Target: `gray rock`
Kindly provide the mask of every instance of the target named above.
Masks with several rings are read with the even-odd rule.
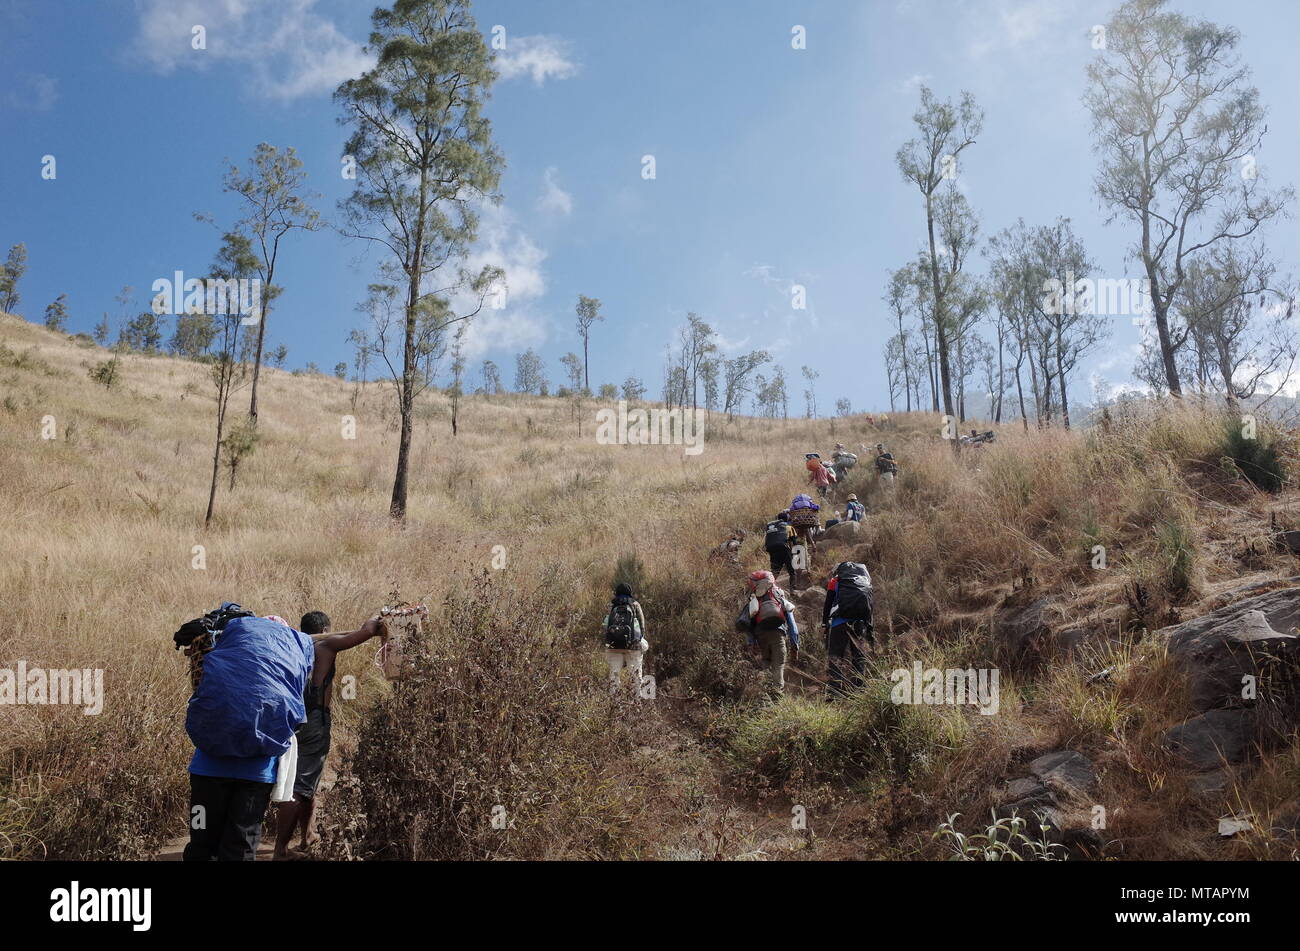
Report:
[[[1019,660],[1040,654],[1052,643],[1053,638],[1051,624],[1052,604],[1050,599],[1043,597],[1019,607],[1002,607],[995,611],[991,623],[991,632],[1005,654],[1010,660]]]
[[[1210,710],[1167,730],[1163,738],[1164,746],[1194,769],[1205,772],[1217,770],[1226,765],[1237,765],[1245,762],[1249,756],[1256,735],[1256,718],[1253,710],[1239,708]]]
[[[812,586],[796,592],[787,592],[792,602],[796,605],[798,618],[801,627],[806,624],[811,627],[820,622],[821,612],[825,598],[825,589],[817,586]]]
[[[857,541],[861,533],[861,523],[852,521],[842,521],[828,528],[825,533],[825,538],[830,541],[845,543],[851,543]]]
[[[1300,623],[1300,587],[1292,587],[1267,592],[1234,602],[1206,615],[1157,631],[1169,639],[1171,650],[1176,653],[1192,652],[1217,642],[1221,638],[1214,632],[1228,622],[1236,620],[1251,612],[1261,612],[1268,627],[1279,636],[1290,636]]]
[[[1051,789],[1037,778],[1027,777],[1012,781],[1008,785],[1004,795],[1004,807],[1008,808],[1044,804],[1051,804],[1055,802],[1055,798]],[[1026,809],[1020,808],[1020,813],[1025,815]]]
[[[1291,530],[1277,533],[1273,537],[1274,544],[1280,551],[1288,551],[1292,554],[1296,555],[1300,555],[1300,531]]]
[[[1256,596],[1158,632],[1168,637],[1170,652],[1188,673],[1192,708],[1198,712],[1243,703],[1243,678],[1249,675],[1262,685],[1274,664],[1280,664],[1284,676],[1300,662],[1300,639],[1290,632],[1300,620],[1300,588],[1291,588]]]
[[[1097,784],[1097,774],[1090,760],[1075,751],[1063,750],[1043,755],[1029,764],[1030,772],[1048,786],[1057,792],[1069,795],[1083,795]]]

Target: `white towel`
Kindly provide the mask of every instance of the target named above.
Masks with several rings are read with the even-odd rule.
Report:
[[[296,777],[296,768],[298,747],[296,735],[292,735],[289,750],[279,757],[278,764],[277,779],[270,797],[271,802],[286,802],[293,800],[293,789]]]

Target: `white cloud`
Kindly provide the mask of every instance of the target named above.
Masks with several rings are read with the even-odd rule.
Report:
[[[558,37],[543,35],[531,35],[507,39],[506,50],[496,52],[495,66],[502,81],[529,75],[535,85],[541,85],[548,79],[567,79],[576,74],[578,66],[570,57],[570,43]]]
[[[0,101],[10,109],[37,112],[46,112],[53,108],[58,98],[57,80],[44,74],[36,73],[27,73],[15,79]]]
[[[504,292],[500,299],[492,295],[466,331],[464,346],[466,359],[475,359],[490,351],[516,351],[541,344],[546,338],[547,319],[537,308],[537,302],[545,295],[547,287],[543,263],[548,255],[529,236],[518,229],[512,214],[502,206],[486,206],[481,213],[478,244],[465,263],[473,273],[490,264],[505,271]]]
[[[550,213],[555,213],[566,216],[572,213],[573,202],[571,194],[563,190],[559,185],[557,179],[557,168],[553,166],[546,169],[543,176],[544,191],[537,203],[538,210]]]
[[[963,32],[970,37],[966,51],[972,59],[981,59],[991,54],[1024,47],[1029,44],[1053,46],[1067,40],[1072,29],[1080,43],[1087,41],[1074,15],[1078,0],[996,0],[991,3],[981,3],[970,8],[966,17],[967,27]]]
[[[917,73],[903,80],[897,81],[895,85],[895,91],[901,94],[910,95],[916,93],[920,87],[931,83],[933,79],[933,75],[928,73]]]
[[[223,64],[236,64],[246,73],[252,93],[264,98],[288,101],[305,96],[331,92],[341,81],[361,74],[374,64],[360,45],[342,34],[330,20],[314,11],[316,0],[136,0],[139,22],[131,54],[164,75],[181,68],[204,70]],[[191,48],[194,26],[204,27],[206,49]]]

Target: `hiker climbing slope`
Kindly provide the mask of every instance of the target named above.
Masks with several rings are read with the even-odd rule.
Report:
[[[790,515],[789,511],[782,511],[765,527],[765,549],[769,556],[772,575],[777,580],[783,568],[786,571],[792,588],[796,586],[796,570],[794,566],[792,548],[797,540],[797,536],[789,521]]]
[[[883,444],[878,443],[875,448],[877,453],[875,464],[878,477],[887,483],[891,483],[897,478],[898,467],[892,453],[887,450]]]
[[[820,497],[824,500],[830,492],[830,488],[835,482],[835,477],[831,470],[824,465],[818,460],[808,460],[816,465],[809,469],[809,483],[815,486]]]
[[[646,625],[642,607],[634,598],[631,586],[626,583],[618,583],[615,589],[615,594],[604,621],[605,655],[609,670],[611,696],[617,696],[621,690],[622,673],[625,668],[629,673],[633,697],[639,699],[643,677],[643,659],[649,645],[644,636]]]
[[[848,471],[857,464],[857,456],[846,449],[843,444],[837,443],[832,454],[832,461],[830,467],[837,480],[842,482]]]
[[[865,647],[873,641],[873,595],[870,576],[865,565],[848,561],[839,563],[829,577],[822,615],[822,624],[825,631],[828,663],[828,682],[827,699],[832,700],[845,695],[849,689],[862,687],[865,664]]]
[[[313,669],[304,691],[303,697],[306,719],[297,729],[298,748],[296,772],[292,787],[292,798],[277,805],[277,833],[274,859],[288,858],[288,846],[296,829],[300,832],[300,849],[305,852],[310,843],[318,787],[331,746],[332,723],[331,706],[337,655],[383,633],[379,617],[371,618],[355,631],[332,633],[330,618],[322,611],[310,611],[300,620],[300,630],[312,639],[314,655]]]
[[[789,509],[789,521],[795,532],[798,545],[802,546],[807,557],[815,550],[815,536],[820,527],[820,506],[806,494],[800,494],[794,498]],[[800,567],[807,567],[807,561]]]
[[[797,663],[799,654],[799,635],[794,606],[776,584],[770,571],[757,571],[750,575],[747,584],[748,600],[742,605],[737,627],[747,633],[749,646],[757,655],[768,676],[768,695],[773,699],[784,693],[784,671],[788,658],[790,663]]]
[[[306,719],[303,698],[314,657],[312,640],[277,617],[240,616],[227,620],[203,660],[202,675],[188,705],[185,728],[196,748],[189,767],[191,794],[190,841],[184,852],[185,861],[254,861],[263,819],[277,776],[278,761],[292,746],[296,727]]]

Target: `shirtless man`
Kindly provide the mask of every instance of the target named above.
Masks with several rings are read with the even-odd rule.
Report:
[[[337,654],[382,633],[379,618],[372,618],[355,631],[336,634],[330,633],[331,621],[323,612],[313,611],[303,616],[299,629],[314,640],[314,662],[311,677],[303,694],[307,720],[297,728],[298,754],[293,800],[277,805],[277,832],[274,859],[288,859],[288,846],[296,827],[301,829],[299,849],[305,851],[309,844],[317,789],[330,748],[331,734],[330,706]]]

